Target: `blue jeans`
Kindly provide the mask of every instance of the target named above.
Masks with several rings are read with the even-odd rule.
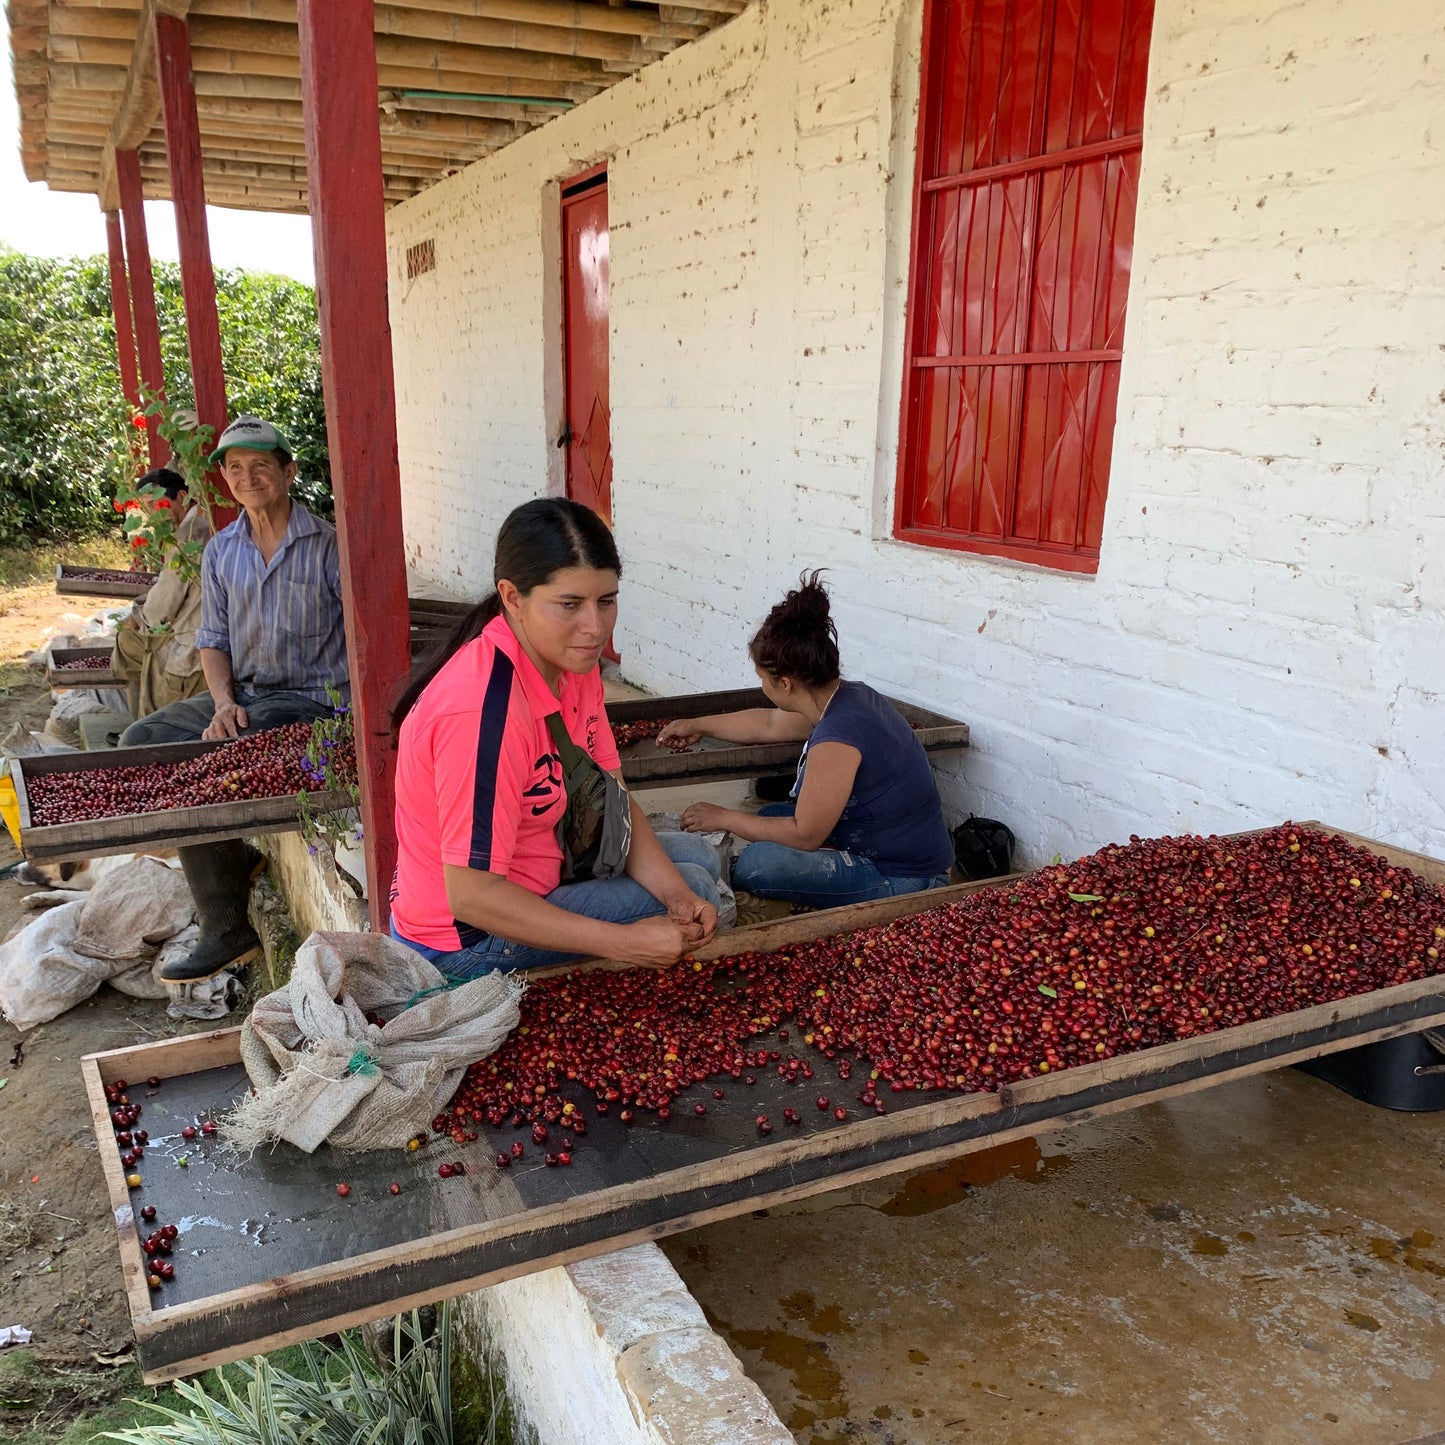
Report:
[[[837,907],[946,886],[950,878],[947,870],[931,876],[893,876],[884,874],[871,860],[851,853],[825,848],[809,852],[765,840],[746,845],[732,869],[732,886],[762,898],[786,900],[817,908]],[[796,804],[775,803],[759,809],[759,817],[792,817]]]
[[[216,704],[208,690],[194,697],[169,704],[149,715],[130,724],[120,735],[119,746],[125,747],[198,740],[213,718]],[[327,701],[318,702],[299,693],[286,691],[256,694],[237,689],[235,700],[248,711],[248,725],[242,736],[271,729],[297,721],[310,721],[331,715],[333,710]]]
[[[448,952],[416,944],[399,933],[392,923],[392,936],[421,954],[451,978],[469,978],[495,971],[512,971],[572,961],[578,955],[517,943],[491,935],[469,948]],[[562,884],[545,897],[548,903],[575,914],[610,923],[626,924],[665,913],[664,906],[630,877]],[[679,832],[661,832],[657,839],[693,893],[716,908],[721,869],[717,851],[701,837]]]

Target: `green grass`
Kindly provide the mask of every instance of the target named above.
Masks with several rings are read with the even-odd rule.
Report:
[[[62,563],[81,566],[119,568],[129,568],[129,551],[117,533],[75,541],[51,543],[33,547],[0,547],[0,588],[22,586],[52,579],[56,566]]]
[[[146,1402],[185,1412],[191,1408],[171,1386],[143,1386],[138,1365],[128,1364],[118,1368],[66,1368],[40,1361],[30,1349],[24,1347],[0,1353],[0,1440],[9,1445],[90,1445],[109,1432],[149,1431],[164,1422]],[[459,1349],[453,1351],[451,1377],[451,1439],[481,1445],[513,1445],[510,1410],[497,1382],[486,1366]],[[244,1396],[247,1390],[247,1373],[235,1365],[204,1373],[196,1382],[213,1400],[224,1395],[224,1384]],[[294,1376],[306,1374],[303,1347],[294,1345],[265,1357],[272,1368]],[[348,1376],[348,1364],[341,1354],[328,1354],[326,1376],[339,1384]],[[376,1445],[390,1445],[394,1432],[386,1432]]]

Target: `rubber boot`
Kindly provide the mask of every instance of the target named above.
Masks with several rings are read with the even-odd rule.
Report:
[[[242,840],[189,846],[178,849],[182,867],[194,899],[202,937],[187,958],[164,966],[159,975],[165,982],[179,984],[197,983],[229,969],[238,969],[262,955],[260,940],[247,919],[253,860]]]

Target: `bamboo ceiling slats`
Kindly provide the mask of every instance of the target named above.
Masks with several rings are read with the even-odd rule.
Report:
[[[10,0],[7,8],[21,121],[21,154],[27,175],[59,189],[95,192],[107,208],[115,206],[114,149],[139,149],[146,196],[169,196],[155,76],[152,21],[156,11],[187,17],[208,201],[222,206],[305,211],[307,196],[295,0]],[[448,173],[502,146],[710,30],[746,7],[748,0],[693,0],[682,6],[635,0],[393,0],[374,9],[385,196],[391,202],[406,198]]]

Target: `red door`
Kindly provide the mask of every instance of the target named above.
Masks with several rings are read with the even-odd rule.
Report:
[[[606,171],[579,179],[563,191],[564,269],[564,328],[566,399],[566,495],[598,512],[611,525],[611,460],[609,386],[609,244]]]

